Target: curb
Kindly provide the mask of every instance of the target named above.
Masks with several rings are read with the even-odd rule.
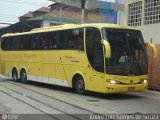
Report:
[[[153,94],[160,95],[160,91],[152,90],[146,90],[146,93]]]
[[[12,79],[9,77],[7,77],[0,74],[0,79]]]

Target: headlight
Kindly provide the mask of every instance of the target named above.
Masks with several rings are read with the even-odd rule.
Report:
[[[108,83],[113,84],[117,84],[120,83],[114,80],[107,80]]]
[[[147,80],[145,79],[143,80],[141,80],[142,85],[143,84],[147,83]]]
[[[147,83],[147,80],[144,80],[144,83]]]

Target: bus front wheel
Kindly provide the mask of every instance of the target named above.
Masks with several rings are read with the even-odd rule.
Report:
[[[27,83],[27,74],[25,70],[23,69],[22,69],[20,74],[21,82],[25,84]]]
[[[85,92],[85,84],[83,78],[80,76],[79,76],[76,78],[75,89],[77,93],[83,95],[81,94],[85,94],[86,90]]]

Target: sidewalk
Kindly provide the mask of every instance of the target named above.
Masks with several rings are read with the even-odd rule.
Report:
[[[0,80],[3,79],[12,79],[9,77],[7,77],[0,74]]]
[[[146,93],[153,94],[160,95],[160,91],[151,89],[149,89],[145,91],[148,92]]]

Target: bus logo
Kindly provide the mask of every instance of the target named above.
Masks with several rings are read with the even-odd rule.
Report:
[[[130,80],[130,83],[133,83],[133,80]]]

